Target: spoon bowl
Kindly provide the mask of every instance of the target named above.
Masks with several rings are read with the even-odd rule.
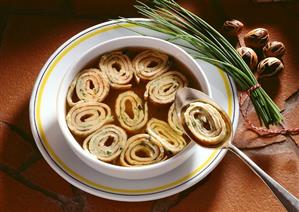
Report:
[[[232,144],[233,133],[233,129],[231,121],[228,115],[222,107],[220,107],[217,103],[204,93],[198,90],[189,87],[185,87],[178,90],[176,94],[175,105],[178,118],[186,135],[192,139],[192,140],[198,144],[206,147],[217,148],[226,148]],[[192,104],[196,104],[197,102],[204,103],[208,104],[217,109],[223,120],[225,124],[225,127],[227,131],[227,135],[225,137],[221,142],[206,142],[200,139],[196,136],[194,132],[192,134],[192,131],[188,125],[188,122],[186,122],[185,112],[188,107]],[[206,126],[208,129],[204,128],[210,133],[213,129],[208,128],[210,126],[207,122]]]

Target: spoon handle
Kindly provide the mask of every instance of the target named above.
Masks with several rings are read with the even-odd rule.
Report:
[[[265,172],[254,162],[244,153],[235,146],[231,144],[231,145],[228,146],[228,149],[235,154],[253,170],[265,183],[272,191],[281,202],[285,208],[289,211],[299,211],[299,200],[271,177]]]

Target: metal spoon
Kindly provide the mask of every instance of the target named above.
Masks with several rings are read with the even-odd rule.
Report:
[[[253,172],[258,175],[271,190],[280,201],[283,205],[288,211],[299,211],[299,200],[271,177],[266,173],[254,162],[245,154],[235,146],[232,143],[232,139],[233,131],[231,122],[228,116],[224,110],[219,106],[208,96],[202,92],[194,89],[185,87],[186,88],[179,89],[176,94],[175,104],[177,113],[179,120],[182,124],[185,134],[189,137],[194,141],[200,145],[213,148],[222,148],[230,150],[231,152],[235,154],[252,169]],[[184,124],[183,116],[183,112],[189,104],[196,101],[209,103],[215,106],[225,114],[224,118],[226,119],[227,123],[229,123],[230,130],[230,134],[226,140],[217,145],[208,146],[195,139],[193,134],[188,130],[188,126]]]

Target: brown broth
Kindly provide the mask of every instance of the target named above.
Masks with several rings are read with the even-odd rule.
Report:
[[[135,92],[143,101],[145,103],[144,97],[143,96],[146,89],[146,85],[148,81],[141,81],[138,85],[133,78],[131,83],[133,88],[124,90],[118,90],[111,87],[108,95],[103,102],[108,105],[111,109],[112,114],[115,120],[110,124],[114,124],[122,128],[120,124],[117,119],[115,112],[115,103],[118,95],[126,91],[131,90]],[[197,82],[196,78],[187,68],[183,63],[176,59],[170,56],[169,58],[171,65],[169,70],[173,71],[174,70],[181,72],[187,79],[189,83],[188,86],[196,89],[201,90],[200,86]],[[152,118],[156,118],[164,121],[168,123],[168,112],[170,107],[172,103],[165,105],[156,105],[148,101],[148,121]],[[138,53],[148,49],[140,48],[127,48],[122,50],[122,52],[129,56],[132,60]],[[101,56],[100,56],[93,60],[86,65],[83,69],[92,68],[99,68],[99,61]],[[146,130],[146,124],[145,127],[141,129],[135,133],[131,133],[127,131],[128,138],[136,134],[146,133],[145,128]],[[85,139],[75,136],[76,140],[82,145],[84,140]],[[119,157],[111,164],[119,165]],[[169,158],[172,154],[166,151]],[[189,140],[184,136],[185,140],[189,143]],[[68,110],[71,108],[67,108],[67,112]]]

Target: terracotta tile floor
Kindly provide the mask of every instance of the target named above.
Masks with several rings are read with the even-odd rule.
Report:
[[[35,146],[30,130],[28,116],[28,104],[34,82],[41,68],[51,53],[66,40],[75,34],[88,27],[101,22],[109,17],[115,17],[119,15],[136,16],[136,12],[129,5],[134,1],[122,1],[112,0],[107,3],[99,3],[95,1],[65,0],[35,4],[33,0],[24,4],[19,1],[5,1],[0,3],[0,70],[0,207],[0,211],[151,211],[157,212],[169,211],[280,211],[284,210],[265,185],[239,160],[234,156],[228,153],[219,166],[205,179],[191,188],[176,195],[161,200],[137,203],[128,203],[112,201],[96,197],[71,186],[52,170],[42,157]],[[299,127],[299,76],[298,72],[299,66],[298,54],[299,44],[299,32],[294,29],[299,27],[299,20],[297,14],[298,4],[288,3],[287,5],[261,6],[253,4],[249,0],[235,5],[233,1],[191,1],[180,1],[188,8],[199,13],[218,28],[227,17],[234,17],[246,21],[247,25],[244,33],[253,28],[259,26],[268,28],[271,34],[271,40],[279,40],[285,43],[287,48],[287,53],[284,58],[286,70],[277,77],[261,83],[284,111],[286,119],[285,125],[291,127]],[[295,143],[299,144],[299,136],[281,136],[273,138],[259,138],[253,133],[247,130],[241,118],[239,130],[235,139],[236,145],[249,150],[243,150],[266,171],[299,198],[299,150]],[[253,15],[255,12],[268,14],[264,16]],[[280,10],[283,18],[276,15]],[[246,7],[243,13],[239,10]]]

